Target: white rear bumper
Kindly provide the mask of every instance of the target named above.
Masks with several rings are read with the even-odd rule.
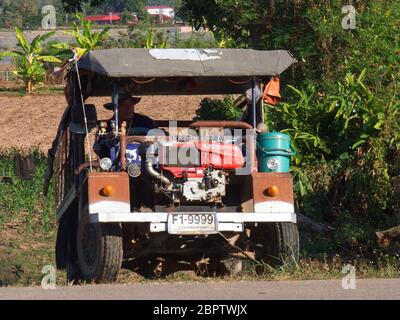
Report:
[[[259,222],[287,222],[296,223],[297,221],[295,213],[240,213],[236,212],[232,213],[222,213],[216,213],[216,215],[218,226],[218,231],[227,231],[244,232],[244,223]],[[138,213],[140,212],[125,213],[101,212],[99,213],[90,214],[90,222],[95,223],[150,223],[150,232],[167,232],[168,218],[169,213]]]

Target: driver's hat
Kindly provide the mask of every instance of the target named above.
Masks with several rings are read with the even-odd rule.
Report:
[[[128,94],[124,92],[123,92],[119,94],[119,100],[124,99],[124,100],[127,99],[131,100],[133,105],[134,105],[138,104],[141,100],[141,97],[135,97]],[[114,104],[115,103],[111,102],[103,105],[105,109],[110,110],[114,110]]]

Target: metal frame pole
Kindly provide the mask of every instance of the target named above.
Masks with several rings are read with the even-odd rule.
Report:
[[[118,114],[119,106],[119,95],[118,86],[115,82],[113,85],[113,89],[112,98],[114,107],[115,121],[115,130],[117,134],[119,130],[119,112]]]
[[[252,79],[252,91],[251,89],[252,95],[252,122],[254,130],[255,130],[257,126],[256,106],[257,103],[255,95],[256,80],[254,76]]]

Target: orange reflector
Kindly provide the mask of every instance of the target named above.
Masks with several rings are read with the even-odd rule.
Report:
[[[266,189],[268,195],[272,197],[275,197],[279,195],[279,188],[276,186],[275,185],[268,187],[267,190]]]
[[[108,185],[104,187],[103,190],[102,189],[104,195],[108,197],[112,196],[115,192],[115,189],[110,185]]]

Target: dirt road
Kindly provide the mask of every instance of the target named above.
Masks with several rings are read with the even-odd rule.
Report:
[[[0,300],[7,299],[37,299],[44,300],[53,299],[57,300],[66,299],[78,300],[85,299],[110,299],[133,300],[137,299],[182,300],[190,300],[194,299],[203,300],[248,300],[291,299],[376,299],[400,299],[400,279],[368,279],[364,280],[357,280],[355,290],[343,290],[341,280],[315,281],[291,281],[269,282],[265,281],[253,282],[226,282],[204,283],[177,283],[110,285],[91,285],[67,287],[59,287],[53,290],[44,290],[40,288],[0,288]]]

